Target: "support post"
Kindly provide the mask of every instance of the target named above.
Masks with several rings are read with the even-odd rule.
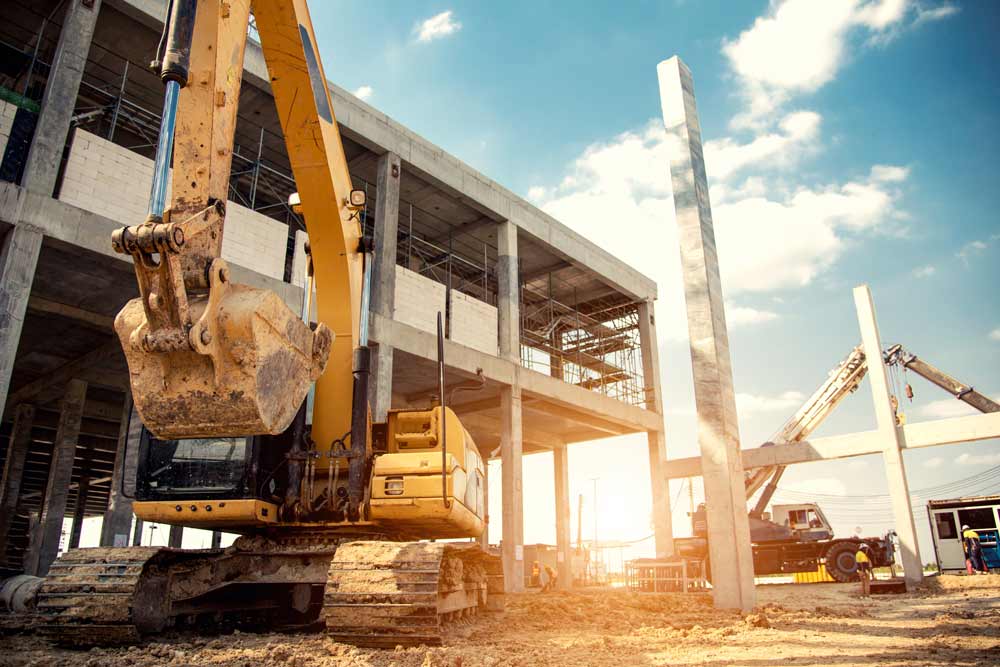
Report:
[[[903,456],[905,441],[903,429],[897,424],[895,411],[892,406],[888,377],[882,356],[882,349],[871,292],[866,284],[855,288],[853,292],[868,369],[868,377],[871,386],[878,432],[884,443],[883,456],[889,493],[894,515],[896,532],[899,540],[904,577],[908,585],[916,585],[923,581],[923,571]]]
[[[672,150],[670,168],[684,282],[699,429],[698,434],[706,496],[709,549],[713,574],[713,597],[716,608],[750,610],[755,606],[754,574],[731,364],[718,259],[715,242],[707,178],[691,73],[678,57],[660,63],[657,67],[664,123]]]
[[[485,550],[489,547],[490,502],[489,493],[489,452],[480,451],[480,456],[483,462],[484,467],[483,490],[483,505],[484,527],[483,531],[477,540],[478,545]]]
[[[128,546],[129,533],[132,523],[132,499],[126,495],[130,483],[134,483],[138,461],[139,440],[141,436],[141,424],[138,414],[135,410],[130,391],[126,390],[124,397],[108,505],[103,519],[100,541],[100,546]]]
[[[180,526],[175,526],[171,525],[169,530],[168,543],[169,547],[178,549],[182,548],[183,536],[184,527]]]
[[[6,552],[7,537],[18,505],[27,452],[31,442],[31,432],[34,420],[35,410],[34,406],[27,404],[19,404],[14,411],[14,419],[0,486],[0,561]]]
[[[569,590],[572,586],[572,573],[571,528],[569,483],[568,447],[564,445],[553,449],[554,478],[556,515],[557,579],[557,589],[562,590]]]
[[[211,549],[221,549],[222,532],[220,531],[212,531],[211,540]]]
[[[68,548],[79,548],[80,540],[82,533],[83,522],[85,518],[87,497],[89,492],[90,477],[83,470],[77,486],[77,498],[74,510],[70,535],[68,543]]]
[[[42,232],[24,225],[17,224],[5,234],[0,252],[0,411],[6,405],[10,382],[35,271],[43,239]]]
[[[497,228],[498,258],[497,266],[498,298],[499,351],[501,357],[520,363],[519,281],[518,262],[517,227],[510,220],[498,223]]]
[[[144,520],[136,518],[133,531],[132,542],[131,541],[132,546],[141,546],[142,534],[144,527]]]
[[[49,196],[53,194],[67,137],[101,4],[100,0],[90,2],[69,2],[42,101],[40,113],[26,162],[22,185],[28,190]]]
[[[522,436],[522,416],[520,387],[516,385],[501,387],[501,454],[502,476],[502,556],[506,590],[510,592],[523,592],[524,586],[523,517],[522,456],[523,447]]]
[[[47,484],[40,517],[39,538],[32,546],[26,559],[25,573],[44,577],[57,556],[65,514],[75,455],[87,390],[87,382],[74,378],[68,382],[62,401],[60,415],[53,447]]]
[[[374,227],[374,263],[372,268],[371,311],[390,319],[394,316],[394,305],[401,169],[401,162],[398,155],[388,152],[379,157],[377,172],[377,188]],[[393,362],[393,349],[386,341],[379,341],[371,359],[372,369],[369,396],[373,422],[384,422],[391,405]]]
[[[669,484],[665,474],[666,458],[665,427],[659,430],[647,432],[647,437],[656,556],[660,558],[670,557],[674,551],[672,528],[672,517],[669,494]],[[663,412],[654,306],[652,301],[644,301],[638,305],[638,316],[646,408],[662,416]]]

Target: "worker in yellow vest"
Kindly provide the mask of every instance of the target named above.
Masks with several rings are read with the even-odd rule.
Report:
[[[988,574],[988,570],[985,564],[985,560],[983,556],[979,535],[967,525],[962,525],[962,540],[967,562],[971,565],[970,573],[983,574]]]
[[[870,555],[870,546],[866,543],[861,543],[855,555],[859,579],[861,583],[861,597],[867,598],[870,597],[870,583],[872,576],[872,565]]]

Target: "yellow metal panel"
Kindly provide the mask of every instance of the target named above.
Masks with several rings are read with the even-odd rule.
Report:
[[[352,376],[352,352],[359,343],[362,255],[358,252],[361,230],[357,215],[347,205],[352,183],[305,0],[271,0],[253,4],[256,22],[291,165],[300,195],[315,268],[318,320],[330,327],[336,336],[325,372],[317,381],[312,436],[321,451],[326,451],[334,440],[343,436],[351,428]]]
[[[220,529],[228,527],[266,526],[277,522],[278,505],[254,499],[234,500],[191,500],[182,503],[178,501],[138,501],[133,503],[133,511],[140,520],[197,528]]]
[[[424,475],[435,474],[440,485],[441,459],[441,453],[437,452],[421,452],[386,454],[378,457],[375,462],[374,472],[375,476],[398,475]],[[449,453],[447,467],[449,472],[460,465],[454,456]]]
[[[468,537],[478,537],[485,528],[484,522],[460,502],[454,501],[446,508],[440,498],[416,498],[394,499],[372,499],[370,513],[372,520],[382,524],[412,531],[419,534],[426,539]]]

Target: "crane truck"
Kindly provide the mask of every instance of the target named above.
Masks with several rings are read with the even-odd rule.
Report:
[[[873,567],[884,567],[894,564],[893,531],[878,537],[837,538],[829,521],[817,503],[775,504],[767,511],[786,466],[776,465],[745,472],[745,489],[748,502],[760,491],[760,495],[748,512],[755,575],[815,572],[822,563],[833,580],[846,582],[857,578],[857,567],[854,556],[861,542],[867,543],[871,549]],[[863,347],[859,345],[830,372],[827,379],[764,447],[798,442],[807,438],[844,399],[858,388],[868,369]],[[1000,412],[1000,405],[911,353],[897,343],[883,352],[883,360],[888,366],[912,371],[983,413]],[[675,540],[679,555],[706,560],[708,552],[706,511],[702,503],[692,515],[692,537]],[[912,398],[912,388],[907,383],[905,392]]]
[[[481,610],[502,608],[504,587],[500,559],[470,542],[426,541],[441,538],[476,538],[485,530],[483,461],[468,431],[444,402],[444,367],[439,315],[439,404],[423,410],[392,410],[385,422],[373,422],[367,398],[369,378],[368,316],[372,261],[359,218],[366,193],[354,189],[305,0],[254,0],[252,8],[310,242],[311,279],[318,324],[302,318],[272,292],[235,283],[221,253],[232,148],[252,0],[171,0],[154,66],[166,88],[148,215],[143,222],[115,231],[113,249],[132,257],[140,296],[123,306],[114,325],[127,361],[134,404],[150,435],[142,439],[134,512],[141,520],[241,534],[228,549],[191,551],[154,547],[70,549],[36,585],[34,624],[56,641],[88,645],[132,642],[170,627],[192,626],[202,631],[241,623],[269,629],[323,625],[335,639],[361,645],[384,646],[440,643],[443,622]],[[172,152],[173,173],[170,203],[165,199]]]

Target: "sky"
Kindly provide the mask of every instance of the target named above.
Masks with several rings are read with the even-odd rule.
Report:
[[[897,342],[988,395],[1000,396],[1000,301],[995,288],[1000,257],[1000,165],[999,4],[929,0],[858,0],[567,2],[350,2],[337,0],[310,3],[325,71],[332,80],[632,264],[659,283],[657,314],[668,458],[698,455],[697,432],[675,226],[656,72],[656,63],[678,54],[692,70],[698,101],[727,309],[742,445],[753,448],[771,436],[859,340],[851,288],[865,282],[872,287],[884,344]],[[593,538],[595,494],[599,539],[637,541],[635,555],[652,553],[648,467],[645,437],[629,436],[569,447],[574,540],[579,496],[583,495],[582,537]],[[880,456],[798,465],[786,471],[776,501],[819,499],[838,534],[881,534],[893,526]],[[992,441],[911,451],[905,456],[924,562],[933,558],[924,504],[934,488],[1000,466],[1000,443]],[[525,541],[553,543],[556,538],[551,454],[538,454],[524,459]],[[871,429],[876,425],[867,381],[814,435],[821,436]],[[963,405],[918,378],[909,378],[917,396],[903,408],[910,422],[970,413]],[[671,483],[675,535],[689,534],[689,490],[683,481]],[[499,462],[491,467],[491,542],[500,540]],[[960,492],[1000,492],[1000,483],[985,481],[952,486]],[[696,481],[690,497],[700,503],[702,486]]]

